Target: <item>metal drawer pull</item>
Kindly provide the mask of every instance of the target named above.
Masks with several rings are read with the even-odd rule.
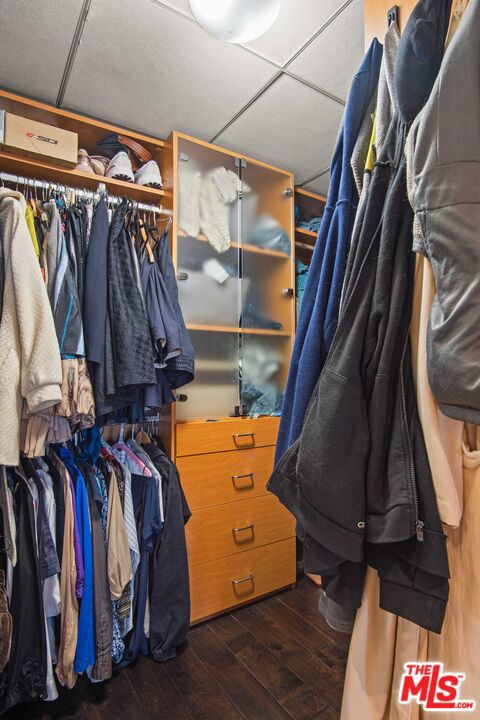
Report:
[[[249,433],[243,433],[241,434],[237,433],[233,435],[233,438],[236,445],[238,445],[238,440],[242,438],[251,438],[251,445],[255,445],[255,434],[256,433],[253,432]]]
[[[253,487],[254,485],[254,473],[245,473],[247,474],[237,475],[232,475],[232,481],[235,488],[237,488],[236,480],[240,480],[246,478],[250,478],[250,483],[247,485],[241,487]]]
[[[254,530],[254,524],[252,523],[250,523],[246,525],[241,527],[236,528],[232,528],[233,534],[249,530]]]
[[[232,582],[234,585],[238,585],[249,581],[253,581],[255,577],[253,573],[241,579],[238,579],[232,578]]]

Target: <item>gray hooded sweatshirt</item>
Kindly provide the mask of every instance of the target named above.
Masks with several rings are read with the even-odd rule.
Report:
[[[427,347],[429,380],[442,412],[453,418],[480,425],[480,0],[470,0],[458,30],[447,50],[439,75],[428,102],[412,126],[407,145],[410,201],[415,212],[414,250],[427,256],[431,262],[436,282],[436,294],[431,311]]]

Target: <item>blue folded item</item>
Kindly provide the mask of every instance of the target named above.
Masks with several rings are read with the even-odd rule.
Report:
[[[268,215],[264,215],[259,217],[257,222],[248,238],[249,243],[265,249],[275,250],[289,254],[291,249],[290,239],[279,223],[275,219]]]
[[[260,415],[280,415],[283,401],[283,394],[274,383],[267,383],[260,387],[246,383],[243,386],[243,397],[246,403],[249,417],[254,417]]]
[[[314,217],[307,221],[301,221],[296,223],[296,227],[302,229],[309,230],[317,233],[320,228],[322,220],[322,217]]]
[[[318,231],[320,229],[322,221],[322,217],[317,217],[310,219],[309,224],[310,224],[310,228],[314,231]]]
[[[297,309],[297,314],[299,311],[301,306],[301,302],[304,291],[306,285],[309,267],[299,260],[295,258],[296,270],[296,287]]]

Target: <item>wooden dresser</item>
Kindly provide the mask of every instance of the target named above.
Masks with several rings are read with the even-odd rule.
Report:
[[[189,422],[177,424],[177,464],[192,513],[192,517],[187,525],[187,541],[189,560],[192,610],[191,619],[194,623],[240,604],[295,583],[295,525],[293,517],[265,487],[273,466],[274,448],[278,427],[278,418],[265,417],[256,419],[226,419],[213,422]]]

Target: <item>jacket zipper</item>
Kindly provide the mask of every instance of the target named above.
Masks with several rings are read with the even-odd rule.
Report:
[[[410,316],[409,324],[401,359],[400,368],[400,379],[402,408],[404,427],[407,439],[409,454],[409,463],[412,494],[414,505],[414,513],[415,517],[414,524],[415,533],[418,541],[423,543],[424,539],[424,524],[420,517],[418,495],[415,466],[413,444],[408,423],[408,419],[406,403],[405,383],[404,374],[404,364],[409,338],[411,320],[413,316],[413,305],[414,301],[412,292],[409,317]],[[402,133],[402,153],[405,153],[406,140],[408,132],[407,124],[403,122]]]
[[[404,364],[406,353],[408,346],[408,334],[407,336],[401,358],[400,369],[400,375],[401,397],[402,408],[404,427],[407,439],[409,454],[409,463],[412,494],[414,505],[415,520],[414,524],[416,537],[419,542],[423,542],[424,538],[423,530],[424,524],[420,517],[414,457],[413,444],[408,424],[404,376]]]

